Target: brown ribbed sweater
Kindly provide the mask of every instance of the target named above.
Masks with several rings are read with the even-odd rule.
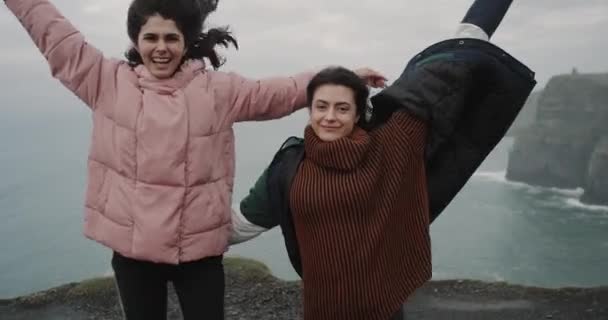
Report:
[[[349,136],[333,142],[322,142],[308,126],[305,131],[305,157],[294,179],[290,195],[290,202],[303,266],[304,320],[387,320],[399,309],[409,296],[431,276],[431,253],[430,249],[428,203],[423,153],[426,140],[426,124],[399,110],[383,127],[368,133],[358,128]]]

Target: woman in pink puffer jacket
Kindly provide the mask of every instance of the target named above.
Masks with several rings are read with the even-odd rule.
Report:
[[[88,182],[85,203],[84,235],[114,250],[112,262],[125,314],[128,319],[165,319],[166,313],[167,281],[173,282],[180,300],[185,319],[223,319],[223,302],[224,282],[222,260],[231,232],[231,202],[235,164],[233,123],[239,121],[277,119],[305,106],[305,90],[312,73],[254,81],[235,74],[206,70],[203,58],[207,58],[216,70],[221,63],[213,47],[236,42],[224,28],[201,33],[206,14],[197,0],[133,0],[128,13],[128,33],[133,45],[125,61],[106,59],[102,53],[88,43],[48,0],[5,0],[6,4],[23,25],[48,62],[53,75],[92,109],[93,129],[88,165]],[[360,69],[357,74],[372,81],[381,77],[369,69]]]

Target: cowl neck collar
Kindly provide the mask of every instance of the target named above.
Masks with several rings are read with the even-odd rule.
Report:
[[[156,79],[143,64],[137,66],[134,70],[137,76],[139,84],[142,88],[152,90],[161,94],[171,95],[177,90],[185,87],[189,82],[193,80],[197,73],[204,69],[204,63],[199,60],[187,60],[181,65],[179,69],[171,78],[161,79]]]
[[[305,147],[306,157],[319,165],[323,167],[344,171],[351,171],[357,168],[366,157],[369,151],[371,139],[368,133],[364,130],[358,127],[354,128],[353,132],[349,135],[334,141],[328,142],[321,140],[316,134],[310,125],[305,130]]]

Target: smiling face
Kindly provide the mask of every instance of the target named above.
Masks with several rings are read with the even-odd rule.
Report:
[[[140,55],[144,65],[153,76],[159,79],[171,78],[181,64],[186,52],[184,36],[178,28],[173,20],[165,19],[159,15],[150,16],[142,27],[138,36],[136,48]]]
[[[354,91],[346,86],[331,84],[326,84],[317,88],[314,93],[310,109],[310,125],[317,136],[322,140],[327,142],[334,141],[351,134],[359,118],[356,105]]]

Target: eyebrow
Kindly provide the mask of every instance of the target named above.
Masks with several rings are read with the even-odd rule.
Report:
[[[156,36],[160,35],[157,33],[151,32],[147,32],[142,35],[144,36]],[[177,33],[166,33],[168,34],[164,34],[164,36],[172,36],[179,37],[181,36]]]
[[[337,102],[336,105],[345,105],[350,106],[351,104],[347,102],[343,101],[339,102]],[[318,99],[315,101],[327,104],[331,104],[330,103],[326,101],[321,99]]]

